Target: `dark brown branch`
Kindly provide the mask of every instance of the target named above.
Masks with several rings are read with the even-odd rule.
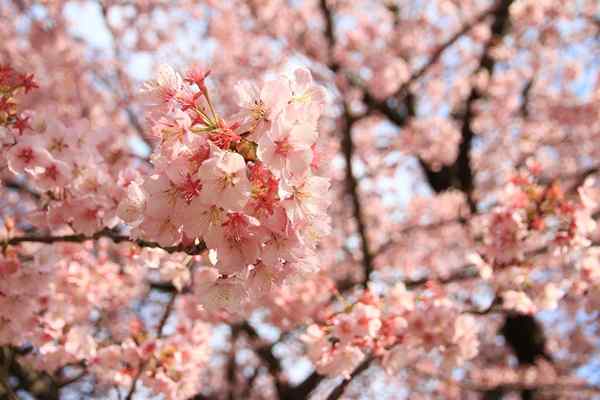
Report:
[[[15,180],[3,180],[3,186],[9,189],[28,194],[29,195],[37,200],[41,199],[41,194],[29,187],[26,183],[22,183]]]
[[[474,104],[483,96],[477,88],[473,88],[467,99],[463,110],[458,116],[462,122],[461,127],[461,140],[457,159],[452,165],[444,167],[438,171],[431,169],[423,160],[419,160],[428,182],[435,192],[440,192],[453,188],[463,191],[467,196],[467,200],[472,211],[476,211],[476,205],[472,196],[474,175],[470,163],[470,152],[472,141],[475,135],[472,126],[472,121],[474,117]],[[513,0],[500,0],[492,7],[475,18],[474,23],[469,24],[454,35],[447,42],[442,45],[434,55],[434,59],[424,65],[424,69],[416,72],[417,80],[438,60],[442,53],[446,49],[475,24],[482,21],[488,16],[492,16],[493,20],[491,29],[492,34],[485,46],[478,67],[475,72],[486,70],[491,74],[495,62],[490,53],[491,48],[500,41],[507,30],[509,22],[509,7]],[[398,92],[384,100],[380,101],[371,96],[368,92],[364,91],[363,99],[370,110],[377,110],[399,127],[405,126],[411,117],[415,115],[415,102],[414,95],[408,91],[412,82],[411,79],[400,88]],[[396,108],[389,104],[393,98],[402,107]]]
[[[172,293],[168,302],[165,307],[165,309],[157,327],[157,337],[160,338],[163,336],[163,330],[173,310],[174,305],[177,297],[177,293]]]
[[[521,101],[522,101],[520,109],[520,113],[523,119],[527,119],[530,113],[529,111],[529,107],[531,90],[533,86],[534,82],[534,78],[530,78],[524,86],[521,93]]]
[[[344,116],[342,122],[342,140],[341,147],[345,162],[345,172],[347,189],[352,201],[353,216],[356,222],[358,234],[361,240],[362,261],[363,265],[364,273],[362,284],[365,289],[374,269],[374,261],[368,237],[367,227],[363,212],[359,190],[358,180],[355,175],[353,167],[353,156],[355,152],[352,136],[352,126],[353,120],[345,106],[344,108]]]
[[[363,214],[357,179],[354,173],[352,161],[355,152],[352,137],[352,126],[354,121],[346,105],[343,103],[343,114],[341,120],[342,141],[341,147],[345,162],[345,176],[347,188],[352,200],[353,216],[357,225],[357,229],[361,242],[362,257],[364,273],[363,286],[366,287],[374,268],[373,257],[369,243],[366,222]],[[325,29],[325,35],[328,42],[328,53],[329,57],[328,66],[334,72],[339,71],[339,65],[333,60],[334,48],[336,44],[334,18],[333,14],[329,7],[326,0],[320,0],[320,7],[326,24]]]
[[[64,379],[59,382],[57,382],[57,386],[58,388],[62,388],[72,384],[78,381],[82,378],[87,375],[88,371],[84,368],[71,378]]]
[[[473,127],[473,121],[475,117],[475,104],[484,96],[477,87],[472,87],[463,109],[454,115],[461,124],[461,140],[456,161],[451,165],[445,166],[438,171],[432,170],[424,161],[420,162],[428,181],[436,192],[441,192],[453,188],[460,190],[465,194],[472,213],[477,211],[476,203],[472,195],[474,187],[474,175],[471,164],[471,148],[475,133]],[[496,62],[491,55],[492,48],[500,42],[508,30],[509,22],[509,8],[514,0],[501,0],[495,6],[492,13],[493,19],[490,38],[485,45],[477,68],[474,73],[485,71],[491,76]]]
[[[48,373],[41,371],[36,371],[25,364],[19,363],[18,356],[22,353],[20,349],[8,346],[0,347],[0,352],[4,353],[5,359],[8,363],[9,370],[8,371],[10,375],[17,378],[19,382],[19,388],[24,390],[36,398],[51,400],[59,400],[59,387],[53,379]]]
[[[163,329],[171,314],[177,297],[177,293],[172,293],[168,302],[166,305],[156,330],[156,334],[159,339],[163,337]],[[131,400],[136,391],[139,380],[147,365],[148,361],[145,361],[140,365],[138,370],[132,381],[130,388],[124,400]]]
[[[122,64],[124,60],[123,59],[122,52],[117,40],[117,34],[114,28],[109,21],[108,15],[109,11],[109,7],[100,0],[97,0],[100,8],[103,21],[112,41],[112,48],[115,58]],[[124,108],[125,113],[130,124],[138,134],[141,140],[152,150],[152,141],[148,136],[138,117],[132,109],[132,108],[126,105]],[[126,78],[121,66],[118,62],[115,67],[115,73],[120,84],[123,85],[126,80]],[[117,89],[113,88],[111,84],[107,80],[103,80],[109,90],[113,91],[115,95],[123,100],[128,100],[130,96],[127,93],[124,97],[119,94]]]
[[[467,197],[470,207],[473,212],[477,212],[475,201],[472,196],[472,192],[474,187],[474,174],[471,165],[471,151],[472,141],[475,135],[473,128],[473,122],[475,115],[474,104],[484,96],[476,87],[473,87],[465,105],[465,110],[463,115],[461,115],[462,120],[461,137],[462,137],[456,162],[450,167],[455,170],[453,175],[456,177],[459,183],[459,189],[463,191]],[[510,13],[509,10],[513,0],[503,0],[498,3],[493,13],[493,22],[491,28],[491,36],[484,49],[477,72],[484,70],[491,76],[493,72],[495,61],[491,55],[492,48],[500,42],[508,30]]]
[[[477,268],[470,266],[465,267],[465,268],[457,270],[447,277],[443,278],[435,278],[427,277],[419,279],[413,280],[409,280],[403,281],[403,282],[407,289],[412,289],[423,286],[429,282],[435,282],[444,285],[456,282],[459,282],[473,279],[479,277],[479,272]]]
[[[464,224],[465,222],[464,218],[460,217],[444,220],[442,220],[428,224],[423,224],[411,225],[404,228],[394,233],[397,237],[393,237],[381,245],[378,249],[373,252],[373,256],[377,257],[383,254],[397,243],[399,237],[409,234],[416,231],[420,231],[434,229],[438,229],[443,227],[447,225],[458,224]]]
[[[499,3],[482,12],[456,32],[448,39],[437,47],[427,62],[421,67],[412,73],[408,80],[401,85],[394,93],[383,100],[378,100],[371,95],[368,91],[364,90],[363,100],[371,109],[376,109],[397,125],[402,126],[406,123],[406,118],[392,107],[387,104],[390,99],[398,99],[400,103],[409,94],[409,90],[412,85],[422,77],[434,66],[435,66],[445,51],[466,34],[476,25],[482,22],[496,11],[499,5]]]
[[[261,345],[254,349],[256,354],[263,363],[265,365],[275,381],[277,390],[280,395],[288,389],[285,385],[281,383],[280,376],[283,370],[280,360],[273,354],[273,345]],[[253,326],[250,325],[247,321],[243,321],[242,323],[232,326],[232,331],[243,331],[251,340],[256,341],[260,340],[260,336]]]
[[[236,398],[237,385],[236,384],[236,343],[239,333],[238,329],[234,329],[232,326],[231,334],[229,354],[226,369],[226,377],[228,384],[228,400],[235,400]]]
[[[252,391],[254,387],[254,383],[259,374],[261,368],[256,367],[251,376],[246,380],[244,385],[244,389],[241,394],[240,398],[245,399],[247,399],[251,397]]]
[[[429,59],[423,66],[411,74],[410,78],[404,83],[400,87],[397,91],[390,96],[391,98],[402,97],[406,95],[411,85],[427,73],[439,60],[445,51],[466,34],[476,25],[482,22],[491,15],[496,12],[499,5],[498,3],[480,13],[474,18],[451,36],[448,40],[438,46]]]
[[[317,387],[324,377],[316,372],[307,377],[303,382],[295,386],[291,386],[281,378],[283,367],[280,361],[273,352],[273,343],[260,346],[256,346],[254,350],[256,354],[265,366],[275,382],[275,387],[279,399],[294,400],[302,400],[307,399],[312,391]],[[232,325],[232,330],[236,330],[244,332],[252,341],[259,341],[260,337],[258,333],[246,320],[238,324]]]
[[[575,180],[566,190],[567,193],[572,192],[576,192],[585,182],[587,178],[591,176],[600,172],[600,165],[595,165],[579,172],[573,176]]]
[[[9,381],[9,374],[10,368],[12,361],[13,356],[9,347],[1,347],[0,350],[0,398],[5,398],[8,400],[16,400],[18,399]]]
[[[28,242],[35,243],[39,243],[52,244],[61,242],[80,243],[92,240],[97,240],[101,238],[107,238],[111,240],[115,243],[130,242],[135,244],[140,247],[153,248],[159,248],[169,253],[182,252],[191,255],[198,255],[206,250],[204,243],[200,242],[199,244],[189,245],[180,244],[172,246],[163,246],[155,242],[139,239],[134,239],[128,236],[119,234],[106,228],[89,236],[82,234],[77,234],[57,236],[24,236],[12,237],[0,243],[4,246],[15,245]]]
[[[368,357],[353,371],[349,379],[345,379],[337,386],[332,391],[327,398],[327,400],[337,400],[343,395],[345,390],[354,378],[369,368],[370,365],[374,358]]]
[[[328,43],[328,55],[329,59],[327,63],[328,67],[335,73],[339,70],[339,64],[333,59],[334,55],[334,50],[336,43],[335,33],[334,16],[327,3],[327,0],[320,0],[319,4],[323,17],[325,21],[325,37]]]
[[[324,376],[314,371],[301,383],[285,392],[284,393],[285,397],[280,397],[281,399],[292,400],[303,400],[309,398],[310,393],[312,393],[323,380]]]
[[[457,380],[453,377],[438,373],[433,373],[429,371],[424,371],[415,367],[407,366],[407,370],[426,379],[433,379],[441,381],[451,385],[455,385],[465,390],[479,392],[489,393],[501,395],[505,392],[529,390],[534,390],[542,392],[558,392],[577,391],[580,395],[582,392],[591,393],[600,393],[600,387],[596,385],[592,385],[580,382],[567,382],[573,378],[568,377],[564,378],[565,382],[558,378],[556,382],[541,383],[513,382],[496,383],[492,385],[488,382],[476,382],[468,378],[461,380]],[[500,397],[489,397],[497,399]]]

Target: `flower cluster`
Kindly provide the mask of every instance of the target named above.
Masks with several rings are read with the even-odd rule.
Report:
[[[590,241],[586,238],[595,229],[595,223],[591,217],[590,211],[594,204],[592,200],[586,196],[584,191],[580,190],[578,200],[569,200],[557,183],[545,185],[536,182],[535,177],[523,175],[515,177],[507,190],[506,204],[498,208],[491,213],[487,225],[485,257],[489,262],[499,267],[523,262],[528,241],[544,242],[559,249],[564,248],[580,248],[590,246]]]
[[[323,168],[315,154],[319,137],[317,123],[325,104],[325,90],[314,84],[310,72],[305,69],[297,69],[291,78],[282,76],[259,85],[244,81],[235,86],[240,112],[225,120],[218,114],[206,81],[209,72],[194,66],[183,76],[167,66],[162,66],[156,79],[146,85],[145,91],[153,133],[158,142],[152,157],[154,168],[153,173],[141,182],[133,180],[127,185],[127,198],[119,205],[118,216],[134,228],[132,234],[153,240],[165,246],[202,241],[212,252],[216,268],[206,273],[204,284],[207,308],[232,310],[248,299],[256,299],[270,292],[271,288],[295,273],[314,271],[317,267],[313,250],[321,237],[329,232],[329,219],[327,215],[329,179],[316,174]]]
[[[575,283],[579,278],[576,269],[565,267],[571,263],[570,258],[575,254],[592,250],[589,238],[593,235],[596,225],[592,217],[592,212],[596,204],[585,187],[580,187],[575,196],[569,197],[557,183],[543,184],[536,176],[536,168],[529,173],[523,173],[513,178],[510,185],[505,188],[503,202],[487,216],[483,225],[483,238],[484,244],[479,254],[472,254],[468,257],[480,270],[481,276],[490,281],[496,288],[504,308],[531,315],[541,309],[553,309],[558,306],[558,302],[571,288],[577,293],[583,286]],[[549,252],[556,256],[554,262],[539,263],[535,256]],[[561,280],[556,280],[548,273],[540,274],[541,267],[547,271],[552,267],[561,271],[562,276]]]
[[[30,215],[29,221],[38,228],[55,230],[66,229],[90,236],[105,227],[114,227],[118,222],[115,213],[118,204],[125,193],[122,186],[140,174],[132,168],[133,157],[123,151],[125,140],[94,126],[86,119],[71,119],[67,121],[53,109],[19,112],[12,105],[17,104],[14,95],[21,87],[26,92],[37,87],[32,76],[12,73],[10,68],[4,66],[0,71],[0,92],[2,96],[0,103],[0,146],[4,156],[0,162],[19,180],[25,179],[28,187],[43,199],[43,206]]]
[[[167,399],[180,399],[189,398],[199,391],[200,385],[196,372],[201,368],[205,367],[210,355],[210,350],[208,346],[208,325],[202,323],[190,324],[179,324],[177,334],[164,338],[146,337],[145,333],[139,328],[137,336],[133,339],[128,339],[119,344],[114,344],[100,348],[90,362],[90,370],[103,379],[102,383],[111,385],[115,383],[129,387],[138,375],[141,382],[155,393],[164,394]]]
[[[319,373],[332,376],[341,375],[347,377],[368,356],[382,359],[383,365],[390,371],[396,371],[407,365],[425,359],[427,355],[436,351],[443,352],[448,367],[461,363],[476,356],[478,352],[478,328],[473,317],[462,314],[444,297],[435,295],[428,297],[418,298],[401,283],[395,286],[385,298],[377,298],[367,290],[356,303],[349,305],[341,312],[333,314],[321,325],[314,324],[308,327],[303,339],[308,346],[307,353]]]
[[[16,96],[22,89],[26,94],[39,87],[34,79],[33,74],[23,74],[19,73],[9,65],[0,65],[0,127],[4,126],[15,130],[22,134],[24,130],[29,127],[29,117],[19,112]],[[0,133],[0,139],[4,136]]]
[[[435,171],[439,170],[444,166],[451,165],[456,159],[461,138],[460,132],[453,121],[447,118],[436,116],[422,118],[416,118],[411,121],[401,139],[401,150],[405,152],[415,153]]]

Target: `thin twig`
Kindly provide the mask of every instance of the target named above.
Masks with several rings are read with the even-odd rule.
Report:
[[[27,242],[36,243],[52,244],[61,242],[80,243],[92,240],[97,240],[101,238],[107,238],[111,240],[115,243],[130,242],[135,244],[140,247],[151,248],[159,248],[169,253],[182,252],[191,255],[198,255],[206,250],[206,245],[202,242],[192,245],[185,245],[181,243],[177,245],[169,246],[164,246],[158,243],[141,239],[135,239],[125,235],[121,235],[108,228],[106,228],[91,235],[80,234],[76,234],[56,236],[49,235],[45,236],[38,236],[30,235],[13,237],[3,241],[1,244],[4,246],[12,246]]]
[[[332,392],[328,395],[327,400],[337,400],[343,395],[345,390],[354,378],[369,368],[373,359],[372,357],[368,357],[353,371],[348,379],[344,379],[339,385],[334,388]]]

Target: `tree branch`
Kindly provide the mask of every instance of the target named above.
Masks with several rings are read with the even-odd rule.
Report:
[[[397,99],[401,103],[404,98],[409,94],[409,90],[411,86],[428,72],[439,60],[445,51],[451,47],[456,41],[466,34],[476,25],[482,22],[496,11],[500,4],[499,2],[480,13],[472,20],[466,24],[443,43],[438,46],[429,59],[424,65],[412,73],[408,80],[401,85],[395,92],[383,100],[378,100],[371,95],[367,90],[364,89],[363,100],[370,108],[380,112],[397,125],[402,126],[406,123],[406,118],[392,107],[389,106],[387,102],[392,99]]]
[[[344,104],[344,112],[342,132],[343,135],[342,140],[341,147],[345,162],[345,170],[347,190],[351,197],[352,203],[353,216],[356,222],[358,234],[361,240],[362,259],[364,274],[362,285],[366,288],[374,268],[374,258],[370,248],[370,243],[368,237],[367,227],[363,212],[357,179],[354,172],[353,167],[354,144],[352,138],[352,128],[353,120]]]
[[[140,247],[153,248],[159,248],[169,253],[182,252],[191,255],[198,255],[206,250],[205,244],[201,242],[193,245],[185,245],[181,243],[173,246],[163,246],[155,242],[139,239],[134,239],[128,236],[119,234],[107,228],[88,236],[83,234],[76,234],[57,236],[47,235],[49,236],[19,236],[10,238],[5,240],[0,243],[3,246],[16,245],[27,242],[36,243],[52,244],[61,242],[80,243],[92,240],[97,240],[101,238],[107,238],[111,240],[115,243],[130,242],[135,244]]]
[[[3,180],[2,182],[4,187],[13,190],[23,193],[25,193],[38,200],[41,198],[41,194],[36,191],[30,187],[25,183],[19,182],[15,180]]]
[[[172,293],[167,304],[166,305],[156,330],[156,334],[158,339],[163,338],[163,329],[165,325],[173,310],[174,304],[176,300],[177,293]],[[137,373],[133,379],[129,390],[124,400],[131,400],[137,389],[138,382],[148,363],[148,360],[142,362]]]
[[[464,224],[465,222],[464,218],[458,217],[459,218],[454,218],[442,220],[435,222],[427,224],[421,224],[411,225],[404,228],[396,232],[395,231],[395,235],[402,236],[417,231],[423,230],[438,229],[443,227],[447,225],[458,224]],[[393,245],[397,243],[398,237],[393,237],[378,247],[373,253],[373,257],[378,257],[383,254],[390,249]]]
[[[281,381],[281,376],[283,369],[280,361],[273,352],[273,345],[269,344],[255,347],[254,350],[258,357],[267,368],[275,383],[275,385],[279,398],[286,398],[286,393],[290,392],[290,388],[286,383]],[[243,331],[251,340],[255,341],[260,340],[260,336],[253,326],[250,325],[246,320],[238,324],[231,326],[232,332]]]
[[[353,209],[353,216],[357,225],[357,229],[361,242],[361,246],[364,274],[362,284],[366,289],[371,274],[374,269],[373,257],[369,244],[366,222],[364,218],[358,186],[358,181],[354,173],[352,163],[354,152],[354,144],[352,138],[352,127],[354,120],[349,111],[346,104],[343,104],[343,114],[341,120],[342,140],[341,147],[345,162],[345,178],[348,192],[351,196]],[[339,69],[339,65],[333,59],[334,49],[336,44],[334,18],[333,14],[327,3],[327,0],[320,0],[320,6],[321,12],[325,21],[325,34],[328,44],[328,66],[335,74]]]
[[[424,65],[412,73],[408,80],[405,82],[391,95],[387,98],[405,97],[411,85],[414,83],[427,73],[439,60],[445,51],[453,45],[457,41],[471,30],[476,25],[484,21],[486,18],[495,13],[500,5],[500,1],[491,7],[481,12],[444,42],[438,46],[429,59]]]
[[[343,394],[345,390],[354,378],[369,368],[371,363],[374,359],[371,357],[367,357],[352,373],[349,379],[344,379],[339,385],[334,388],[332,392],[328,395],[327,400],[336,400],[340,398]]]
[[[108,17],[109,7],[100,0],[96,0],[100,8],[103,22],[112,40],[112,48],[115,58],[122,64],[116,63],[114,70],[121,86],[123,86],[126,81],[125,74],[121,66],[124,61],[123,58],[121,49],[117,41],[117,34],[110,22]],[[148,147],[151,151],[153,147],[151,138],[147,135],[139,119],[131,107],[125,104],[124,109],[125,113],[130,124],[138,134],[140,138]],[[108,89],[112,91],[121,100],[128,100],[130,96],[128,92],[124,97],[119,94],[117,89],[113,88],[109,81],[103,79]]]

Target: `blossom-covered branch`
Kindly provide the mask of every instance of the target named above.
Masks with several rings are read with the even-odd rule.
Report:
[[[44,236],[32,235],[11,237],[2,241],[2,246],[13,246],[25,243],[38,243],[51,244],[64,242],[69,243],[81,243],[92,240],[97,240],[102,238],[106,238],[116,243],[130,242],[140,247],[155,248],[161,249],[169,253],[182,252],[191,255],[197,255],[206,250],[206,246],[202,243],[189,245],[181,243],[173,246],[163,246],[158,243],[141,239],[134,239],[127,235],[119,234],[111,229],[104,229],[90,235],[80,234],[60,235],[54,236],[50,235]]]
[[[146,394],[171,400],[238,399],[378,398],[394,392],[412,397],[441,398],[562,395],[567,390],[584,397],[596,390],[589,372],[597,356],[600,261],[598,146],[599,114],[597,1],[558,2],[529,0],[422,1],[415,0],[164,2],[58,1],[46,2],[7,1],[0,8],[0,214],[0,393],[56,400],[63,398],[135,398]]]

